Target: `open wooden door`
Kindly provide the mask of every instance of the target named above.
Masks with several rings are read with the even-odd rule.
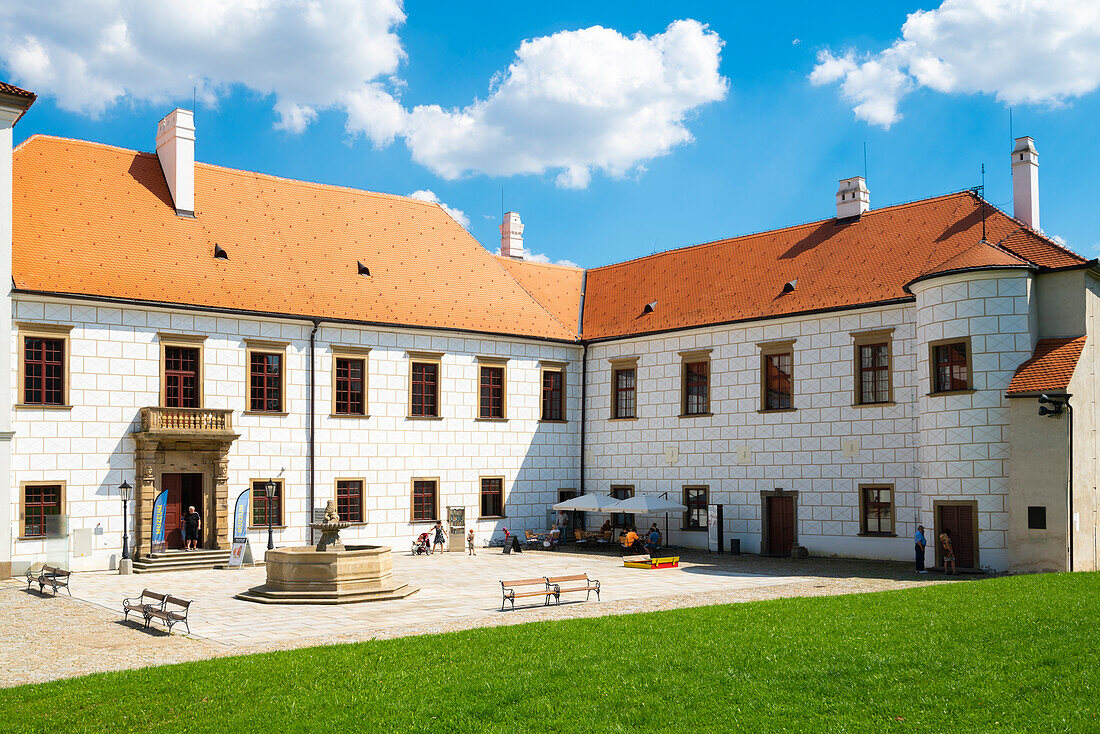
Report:
[[[167,549],[181,549],[183,545],[183,536],[181,530],[182,512],[182,476],[178,474],[162,474],[162,489],[167,492],[167,498],[165,516],[165,543]]]
[[[938,536],[945,530],[949,531],[956,559],[956,567],[962,569],[977,569],[976,508],[972,503],[965,504],[941,504],[937,506],[937,522],[935,544],[937,566],[943,566],[943,550]]]

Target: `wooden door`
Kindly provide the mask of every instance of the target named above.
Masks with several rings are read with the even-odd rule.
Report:
[[[202,474],[197,473],[179,474],[180,482],[180,516],[181,522],[190,506],[194,506],[199,514],[202,524],[200,531],[200,538],[205,538],[207,530],[202,488]],[[199,548],[204,545],[200,539]]]
[[[974,521],[974,505],[966,504],[958,505],[939,505],[935,543],[936,551],[936,566],[943,566],[943,554],[942,545],[939,540],[939,534],[949,530],[958,568],[976,568],[976,543]]]
[[[182,501],[182,478],[180,474],[162,474],[162,489],[167,492],[167,499],[165,515],[165,540],[167,549],[178,549],[183,547],[183,538],[181,530],[181,523],[183,514]]]
[[[772,496],[767,499],[768,554],[775,555],[790,556],[794,542],[795,521],[794,498],[790,496]]]

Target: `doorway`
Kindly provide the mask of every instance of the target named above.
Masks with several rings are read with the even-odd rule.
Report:
[[[795,506],[794,495],[771,495],[765,497],[765,528],[767,532],[766,551],[767,555],[782,556],[790,556],[793,548],[795,537]]]
[[[935,519],[936,523],[934,541],[936,550],[935,555],[937,567],[943,567],[943,548],[938,536],[945,531],[949,531],[956,560],[956,567],[962,569],[978,569],[977,524],[977,510],[976,503],[970,502],[936,503]]]
[[[165,519],[165,540],[167,549],[182,549],[184,544],[182,521],[188,507],[194,506],[202,519],[203,523],[200,533],[200,548],[205,544],[201,540],[206,529],[206,520],[204,513],[201,473],[164,473],[162,477],[162,489],[167,492]]]

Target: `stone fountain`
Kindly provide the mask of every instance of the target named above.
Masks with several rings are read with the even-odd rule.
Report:
[[[310,546],[268,550],[265,556],[267,583],[236,595],[237,599],[268,604],[340,604],[401,599],[414,593],[419,589],[393,580],[391,548],[383,546],[345,546],[338,534],[351,523],[340,521],[333,501],[328,501],[323,522],[310,524],[311,528],[322,531],[317,547]]]

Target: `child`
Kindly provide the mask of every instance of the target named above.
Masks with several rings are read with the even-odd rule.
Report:
[[[952,574],[957,575],[956,562],[954,554],[949,531],[945,529],[940,535],[940,539],[943,551],[943,557],[944,571],[946,574],[950,564]]]
[[[476,556],[474,530],[470,529],[467,536],[468,555],[472,556]]]

